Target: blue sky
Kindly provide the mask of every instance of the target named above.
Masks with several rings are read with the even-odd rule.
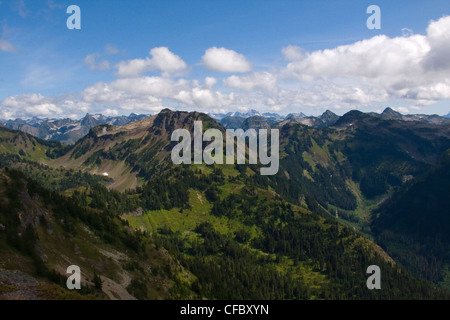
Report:
[[[342,114],[349,110],[382,111],[387,105],[403,113],[428,113],[447,114],[450,110],[450,64],[447,59],[450,55],[450,3],[446,0],[416,1],[369,1],[339,0],[331,1],[213,0],[167,1],[115,0],[77,1],[41,0],[0,0],[0,118],[32,117],[81,117],[85,112],[111,114],[154,113],[165,107],[206,112],[244,111],[253,108],[264,112],[320,114],[327,109]],[[81,10],[81,30],[70,30],[66,28],[67,6],[77,4]],[[369,30],[366,25],[368,5],[377,4],[381,10],[381,30]]]

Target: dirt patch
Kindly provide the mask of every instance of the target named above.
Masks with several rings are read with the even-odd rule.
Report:
[[[102,289],[105,294],[112,300],[136,300],[136,298],[129,294],[123,285],[119,284],[112,280],[103,276],[100,276],[102,281]],[[124,278],[123,277],[122,282],[122,283],[126,282],[129,280]]]
[[[124,271],[121,275],[122,279],[121,284],[124,288],[128,287],[130,284],[132,279],[128,272],[126,272]]]
[[[109,251],[99,248],[98,247],[99,252],[105,256],[112,259],[113,260],[117,263],[120,263],[120,261],[127,261],[128,259],[128,257],[124,254],[120,252],[115,252]]]

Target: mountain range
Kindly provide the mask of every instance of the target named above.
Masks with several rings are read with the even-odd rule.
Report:
[[[120,126],[150,116],[148,115],[137,115],[133,113],[128,116],[106,116],[99,114],[92,115],[88,114],[83,118],[78,120],[67,119],[40,119],[35,117],[27,120],[18,119],[5,121],[0,121],[0,124],[10,129],[19,130],[48,141],[57,141],[69,145],[73,144],[81,138],[88,134],[89,130],[97,125],[106,124]],[[247,112],[231,112],[224,114],[207,114],[225,128],[230,129],[248,128],[253,125],[257,128],[261,128],[278,127],[290,122],[298,123],[315,128],[323,128],[333,125],[340,117],[328,109],[321,116],[307,116],[303,113],[291,113],[285,116],[282,116],[275,113],[261,113],[256,110],[252,109]],[[448,116],[428,115],[403,115],[388,107],[381,114],[373,113],[369,114],[387,120],[397,120],[426,122],[436,124],[450,124],[450,112]]]
[[[328,112],[317,118],[315,126],[302,123],[305,116],[297,115],[271,124],[263,114],[244,118],[240,128],[278,128],[280,132],[280,169],[275,176],[260,176],[258,165],[173,165],[170,155],[175,144],[170,138],[173,131],[182,128],[194,133],[194,121],[202,120],[204,128],[215,128],[223,132],[227,128],[204,113],[165,110],[158,114],[118,126],[105,124],[94,127],[72,146],[44,140],[16,130],[0,127],[0,269],[0,295],[7,298],[22,290],[20,283],[13,284],[10,269],[42,282],[32,293],[39,298],[61,298],[68,294],[63,288],[66,264],[79,264],[84,272],[86,291],[75,298],[209,299],[449,299],[450,240],[448,236],[449,178],[450,125],[446,122],[404,120],[387,108],[383,115],[351,111],[340,117]],[[366,286],[366,270],[369,265],[379,265],[382,271],[382,290],[368,290]]]
[[[128,116],[118,116],[112,117],[99,114],[92,115],[86,114],[84,118],[77,120],[73,120],[68,118],[62,119],[41,119],[36,117],[26,120],[19,119],[3,121],[3,125],[8,128],[25,132],[45,140],[58,141],[65,144],[73,144],[88,133],[90,129],[100,124],[123,125],[133,121],[141,119],[149,115],[137,115],[133,113]]]

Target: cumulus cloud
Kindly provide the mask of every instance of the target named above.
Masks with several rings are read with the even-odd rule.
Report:
[[[240,77],[235,75],[229,77],[223,80],[223,84],[228,87],[240,90],[247,91],[251,91],[256,89],[260,89],[268,91],[274,90],[276,87],[276,79],[274,75],[268,72],[256,72],[251,74]]]
[[[449,71],[450,67],[450,15],[437,21],[433,21],[427,28],[427,39],[430,46],[430,50],[424,60],[424,65],[426,69],[430,68],[434,71],[438,71],[441,70],[445,71]]]
[[[156,70],[160,70],[163,76],[177,75],[181,74],[187,67],[186,63],[177,55],[173,53],[166,47],[158,47],[150,50],[150,54],[152,58],[147,57],[146,59],[135,59],[121,62],[117,64],[118,76],[123,77],[137,77],[145,73]]]
[[[217,85],[217,79],[213,77],[206,77],[205,80],[205,87],[210,88],[212,88],[216,83]]]
[[[96,58],[100,55],[95,53],[93,54],[91,54],[85,57],[84,63],[88,66],[90,70],[108,70],[110,67],[110,65],[108,61],[106,60],[104,60],[98,63],[96,62]]]
[[[382,35],[331,49],[309,52],[297,57],[289,53],[292,49],[284,50],[284,55],[289,57],[293,60],[279,73],[285,79],[298,80],[307,82],[325,79],[338,83],[343,79],[347,82],[351,81],[355,84],[362,83],[384,90],[391,98],[411,100],[421,104],[429,104],[441,99],[450,99],[450,80],[449,76],[450,62],[450,17],[444,17],[436,21],[430,22],[426,35],[412,34],[405,36],[392,38]]]
[[[361,77],[371,79],[377,79],[387,77],[391,78],[396,75],[412,72],[411,67],[418,69],[420,66],[417,61],[424,57],[429,50],[429,46],[424,36],[415,36],[408,38],[399,37],[391,39],[384,35],[380,35],[367,40],[360,41],[350,45],[340,46],[336,48],[316,51],[307,54],[302,58],[289,63],[286,70],[298,78],[307,80],[319,78],[324,78],[336,76],[348,76]]]
[[[114,109],[107,108],[102,111],[102,114],[108,116],[117,116],[119,113],[119,111]]]
[[[186,69],[187,65],[179,56],[173,53],[166,47],[157,47],[159,48],[154,48],[149,52],[153,59],[150,59],[149,64],[151,70],[158,69],[169,74],[175,74]]]
[[[11,96],[2,101],[0,104],[2,107],[1,113],[1,117],[5,118],[22,117],[45,116],[54,116],[61,115],[64,111],[59,107],[57,107],[51,98],[46,98],[40,94],[28,94],[26,95],[19,95]]]
[[[202,63],[207,69],[212,71],[227,72],[247,72],[251,70],[251,64],[247,60],[244,55],[240,54],[235,51],[229,49],[213,47],[206,50],[202,58]]]
[[[113,91],[120,92],[125,92],[136,95],[151,95],[157,97],[167,98],[172,96],[174,92],[178,91],[180,87],[183,88],[186,84],[186,80],[173,81],[173,79],[161,77],[139,77],[141,78],[121,79],[117,80],[111,83],[110,87]]]
[[[203,88],[198,87],[194,87],[187,90],[183,90],[176,94],[173,98],[178,101],[184,104],[201,108],[207,108],[227,106],[231,104],[233,100],[234,94],[226,94],[221,92]]]
[[[120,92],[112,90],[108,84],[102,82],[98,82],[90,86],[83,90],[81,94],[82,99],[87,102],[95,104],[96,103],[101,103],[108,102],[112,103],[121,99],[122,95]]]
[[[132,59],[134,60],[123,61],[117,64],[116,66],[118,70],[117,75],[121,77],[137,77],[143,73],[148,72],[149,70],[148,64],[147,60],[143,59]]]
[[[196,81],[190,81],[183,79],[176,80],[163,77],[140,77],[138,78],[131,78],[119,79],[110,83],[106,83],[100,82],[86,88],[81,94],[83,101],[98,105],[103,104],[114,105],[124,109],[131,109],[135,107],[141,110],[154,111],[160,110],[163,106],[163,100],[165,99],[186,105],[195,107],[204,108],[227,105],[231,103],[233,94],[224,94],[219,91],[213,90],[209,87],[216,83],[216,78],[206,78],[205,85],[201,85]]]
[[[301,59],[303,56],[303,51],[300,47],[292,45],[288,45],[290,46],[285,47],[282,49],[282,53],[285,59],[286,60],[290,61],[297,60]]]

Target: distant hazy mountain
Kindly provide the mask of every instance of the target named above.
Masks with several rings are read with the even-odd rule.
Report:
[[[250,111],[246,112],[235,112],[230,116],[242,117],[246,118],[256,116],[261,116],[261,113],[256,110],[252,109]]]
[[[218,122],[224,127],[228,129],[234,129],[245,128],[242,126],[248,127],[249,124],[251,128],[256,129],[266,127],[270,128],[272,124],[280,122],[284,120],[284,117],[278,114],[266,112],[261,114],[261,113],[253,109],[248,112],[244,113],[238,112],[230,113],[219,115],[209,115]],[[260,124],[256,125],[257,121],[259,124],[261,121],[267,123],[260,126]],[[251,119],[250,120],[246,122],[247,119]],[[246,123],[244,126],[244,121]]]
[[[442,117],[449,118],[450,118],[450,111],[447,115],[446,115]]]
[[[65,144],[73,144],[88,133],[90,129],[98,125],[104,124],[117,125],[124,125],[137,120],[147,117],[147,115],[137,115],[133,113],[128,116],[124,116],[110,117],[99,114],[93,115],[87,114],[84,118],[77,120],[73,120],[68,118],[62,119],[40,119],[36,117],[26,120],[19,119],[6,121],[4,124],[6,128],[22,131],[45,140],[59,141]]]
[[[220,122],[222,120],[226,118],[232,117],[235,118],[247,118],[256,116],[260,116],[266,118],[271,120],[269,121],[280,121],[284,119],[284,117],[276,113],[272,113],[268,112],[264,113],[260,113],[259,111],[252,109],[247,112],[229,112],[225,114],[220,114],[208,113],[209,116],[215,120]]]
[[[280,125],[283,125],[289,123],[300,123],[310,127],[321,128],[329,126],[334,125],[339,118],[339,116],[327,109],[321,116],[317,117],[311,116],[307,116],[303,113],[290,114],[286,116],[285,120],[282,121]]]
[[[245,113],[237,112],[224,115],[209,115],[227,129],[234,129],[251,127],[252,128],[263,128],[277,126],[281,126],[287,123],[300,123],[311,127],[320,128],[332,125],[339,119],[339,116],[328,110],[318,117],[311,116],[307,116],[303,113],[291,113],[286,116],[282,116],[275,113],[262,113],[262,114],[255,110],[251,110]],[[262,121],[266,123],[261,126]],[[245,123],[247,119],[251,120]]]
[[[291,113],[287,115],[285,119],[301,119],[307,117],[304,113],[300,112],[301,113]]]

